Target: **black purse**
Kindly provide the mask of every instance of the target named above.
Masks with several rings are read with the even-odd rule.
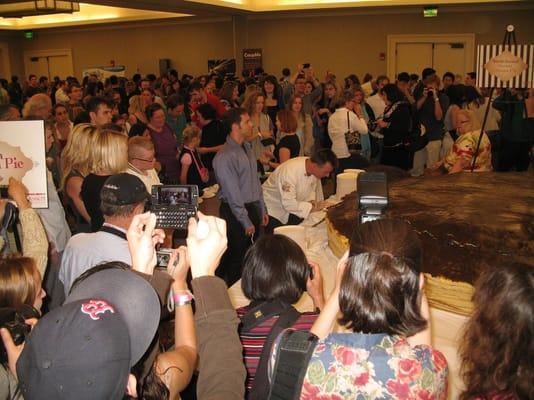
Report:
[[[347,111],[347,130],[345,133],[345,140],[347,144],[349,151],[357,151],[361,150],[361,146],[360,137],[359,133],[356,131],[352,131],[350,125],[349,111]]]

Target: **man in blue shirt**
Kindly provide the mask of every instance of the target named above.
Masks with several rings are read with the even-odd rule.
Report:
[[[220,185],[219,198],[221,202],[219,214],[227,222],[228,248],[217,271],[218,276],[224,279],[229,286],[240,279],[243,258],[248,248],[259,236],[268,222],[268,216],[263,197],[261,185],[257,173],[257,163],[250,144],[246,140],[251,137],[252,125],[248,113],[243,109],[231,109],[223,116],[223,127],[228,132],[226,142],[223,147],[216,155],[213,162],[214,170],[217,181]]]

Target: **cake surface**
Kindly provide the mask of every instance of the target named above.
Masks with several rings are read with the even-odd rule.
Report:
[[[518,261],[534,267],[534,175],[530,173],[465,173],[433,177],[409,178],[389,184],[389,207],[386,213],[388,217],[405,219],[412,225],[420,237],[423,247],[423,270],[426,275],[426,293],[432,306],[463,314],[469,314],[471,310],[472,285],[483,268],[498,268],[506,263]],[[348,248],[349,239],[359,220],[359,213],[357,209],[357,193],[353,192],[345,197],[342,202],[327,212],[327,226],[330,246],[335,254],[339,256]]]

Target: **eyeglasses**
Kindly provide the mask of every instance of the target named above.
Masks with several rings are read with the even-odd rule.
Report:
[[[146,162],[151,163],[155,161],[156,159],[154,158],[150,159],[146,159],[135,157],[133,159]]]

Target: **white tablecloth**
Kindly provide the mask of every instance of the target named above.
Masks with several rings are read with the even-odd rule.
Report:
[[[449,377],[449,399],[457,399],[462,387],[462,383],[459,377],[459,368],[460,364],[457,353],[458,343],[461,334],[462,328],[466,321],[466,317],[437,309],[431,308],[430,310],[433,346],[444,354],[448,362],[450,372]],[[324,289],[326,296],[331,292],[334,286],[338,259],[329,248],[325,222],[321,223],[316,227],[311,226],[325,217],[325,212],[312,213],[302,224],[306,228],[306,241],[307,247],[304,251],[308,258],[320,265],[323,278]],[[246,306],[249,302],[241,291],[240,280],[229,289],[229,296],[235,308]],[[300,311],[312,311],[314,306],[311,299],[306,292],[295,306]]]

